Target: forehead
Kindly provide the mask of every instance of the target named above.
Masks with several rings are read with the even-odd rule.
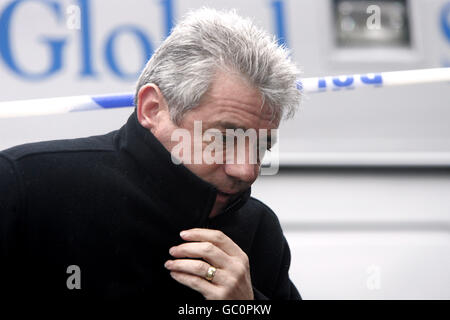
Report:
[[[211,85],[208,91],[203,96],[199,105],[195,108],[187,113],[185,119],[188,120],[202,120],[206,127],[224,128],[261,129],[273,129],[278,128],[279,120],[275,118],[267,104],[263,104],[262,94],[241,77],[237,75],[231,74],[219,73]]]

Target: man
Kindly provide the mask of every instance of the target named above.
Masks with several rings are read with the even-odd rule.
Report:
[[[271,132],[278,127],[280,120],[291,115],[299,102],[300,95],[295,83],[298,73],[284,48],[280,47],[267,34],[233,12],[220,12],[210,9],[202,9],[190,13],[175,28],[154,54],[143,71],[138,82],[135,100],[136,108],[126,124],[119,130],[105,135],[79,139],[43,142],[15,147],[0,153],[0,177],[1,289],[14,297],[41,299],[125,299],[146,301],[150,298],[169,300],[214,299],[299,299],[300,295],[289,278],[290,252],[277,218],[267,206],[250,196],[250,187],[257,177],[260,165],[260,158],[256,163],[232,161],[225,155],[226,161],[176,163],[174,133],[181,129],[195,136],[195,121],[201,122],[202,130],[213,129],[226,136],[228,128]],[[190,151],[183,149],[178,156],[183,160],[190,153],[206,151],[206,142],[192,139]],[[253,145],[250,141],[244,145],[245,153],[250,153]]]

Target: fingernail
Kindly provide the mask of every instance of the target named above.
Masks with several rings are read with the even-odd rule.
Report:
[[[165,268],[169,268],[171,264],[171,261],[169,260],[165,262],[164,266]]]
[[[181,231],[180,234],[181,237],[183,237],[187,236],[188,232],[186,231]]]
[[[169,253],[169,254],[173,255],[175,249],[174,248],[175,247],[170,248]]]

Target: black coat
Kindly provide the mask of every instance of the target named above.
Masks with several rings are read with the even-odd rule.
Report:
[[[207,218],[216,198],[216,188],[195,175],[184,166],[173,164],[169,153],[151,133],[140,125],[134,112],[126,124],[119,130],[103,135],[77,139],[52,141],[22,145],[0,152],[0,290],[11,298],[18,294],[22,298],[45,299],[80,298],[109,300],[158,298],[190,301],[203,298],[199,293],[176,282],[164,267],[164,262],[172,257],[168,253],[169,247],[182,243],[179,232],[194,227],[203,227],[222,230],[249,256],[253,288],[257,299],[299,299],[300,295],[289,279],[290,251],[276,216],[266,205],[250,196],[250,189],[227,207],[223,213],[211,219]],[[77,265],[81,272],[81,289],[68,289],[66,282],[73,272],[67,273],[67,267]]]

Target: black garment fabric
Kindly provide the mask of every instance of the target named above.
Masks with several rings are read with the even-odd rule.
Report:
[[[104,135],[75,139],[43,142],[21,145],[0,152],[0,289],[3,295],[12,298],[55,301],[61,299],[82,299],[102,301],[138,300],[158,299],[176,301],[204,300],[201,294],[175,281],[164,267],[165,260],[173,259],[168,252],[170,247],[183,243],[179,231],[197,227],[221,230],[233,240],[249,257],[255,299],[301,299],[299,293],[289,278],[290,251],[276,215],[266,205],[250,196],[250,189],[235,199],[216,218],[208,218],[216,197],[217,189],[194,174],[184,166],[172,163],[170,154],[151,132],[139,125],[135,111],[121,129]],[[78,266],[80,271],[81,288],[68,289],[67,282],[73,272],[69,266]]]

